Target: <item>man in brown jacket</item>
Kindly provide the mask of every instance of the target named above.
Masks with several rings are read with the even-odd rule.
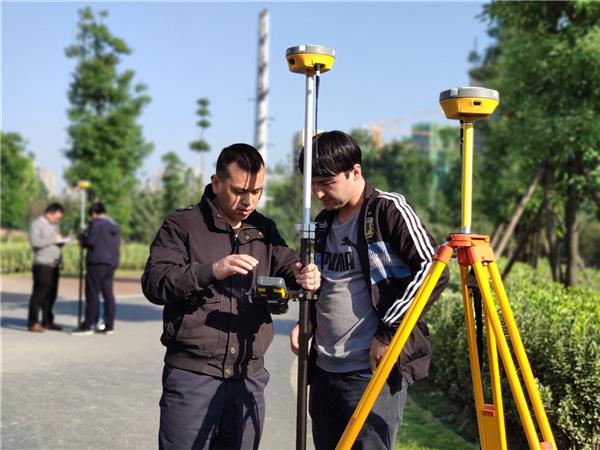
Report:
[[[161,340],[166,347],[159,438],[159,448],[164,449],[258,449],[265,412],[264,392],[269,376],[264,367],[264,355],[273,338],[273,323],[266,305],[250,302],[245,294],[254,287],[259,276],[282,276],[288,285],[313,291],[319,287],[320,275],[314,264],[302,268],[297,253],[286,246],[273,221],[254,211],[264,184],[264,161],[255,148],[245,144],[235,144],[223,149],[218,159],[216,170],[199,204],[174,212],[167,217],[150,248],[150,254],[142,280],[143,293],[153,303],[164,305],[164,328]]]

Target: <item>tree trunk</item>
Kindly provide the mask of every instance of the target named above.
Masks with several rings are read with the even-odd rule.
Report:
[[[504,251],[514,231],[515,227],[519,220],[539,181],[541,175],[544,169],[540,168],[533,177],[529,185],[527,190],[520,199],[503,236],[495,252],[496,258],[499,259]]]
[[[490,247],[495,248],[497,244],[500,237],[504,231],[506,225],[505,221],[498,224],[498,225],[495,229],[491,238]]]
[[[552,203],[552,190],[554,178],[554,173],[551,168],[544,173],[544,202],[547,206],[545,214],[545,225],[546,241],[548,245],[548,257],[553,281],[558,282],[560,281],[560,262],[559,241],[557,238],[556,228],[557,226]]]
[[[537,269],[538,265],[538,261],[540,252],[540,239],[541,231],[537,225],[533,236],[532,242],[531,253],[529,263],[533,268]],[[541,217],[535,223],[539,224]]]
[[[566,224],[566,236],[565,234],[567,264],[566,271],[565,286],[575,286],[577,282],[579,255],[578,249],[579,241],[579,223],[580,201],[580,194],[578,188],[573,184],[568,185],[568,198],[566,206],[566,216],[565,220]]]
[[[538,227],[542,216],[546,208],[543,202],[539,207],[531,221],[525,229],[502,274],[502,278],[505,279],[511,271],[512,267],[519,257],[525,248],[527,243],[529,239]]]

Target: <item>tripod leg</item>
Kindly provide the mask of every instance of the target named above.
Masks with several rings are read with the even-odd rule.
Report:
[[[498,435],[500,448],[507,448],[503,405],[500,372],[498,357],[497,341],[493,331],[492,325],[489,319],[489,315],[485,313],[487,344],[491,385],[493,402],[495,406],[495,411],[497,419]]]
[[[467,266],[460,265],[461,281],[461,288],[463,299],[469,354],[471,375],[480,440],[481,449],[506,449],[506,444],[502,445],[502,442],[506,440],[500,431],[504,429],[502,420],[502,427],[500,423],[502,418],[498,413],[497,409],[492,405],[485,404],[482,376],[480,370],[480,356],[478,352],[475,333],[475,324],[472,299],[468,285],[468,277],[469,275]]]
[[[504,412],[501,391],[502,393],[501,385],[499,361],[498,360],[498,351],[497,344],[490,321],[486,318],[487,341],[488,353],[490,368],[490,376],[493,402],[495,406],[495,412],[498,418],[498,430],[502,448],[506,448],[506,436],[504,418]]]
[[[525,384],[530,399],[532,403],[536,418],[544,441],[551,444],[553,448],[557,448],[539,392],[535,383],[535,379],[533,374],[511,309],[501,277],[500,273],[495,262],[489,262],[489,270],[492,281],[506,325]]]
[[[481,262],[475,262],[472,266],[475,272],[478,283],[484,302],[484,310],[497,340],[504,367],[515,402],[530,449],[542,449],[537,434],[525,397],[508,345],[492,296],[487,272],[484,268]]]
[[[424,281],[416,294],[412,304],[406,313],[395,334],[385,354],[381,360],[376,370],[337,445],[335,450],[350,450],[355,441],[393,367],[396,363],[407,340],[422,312],[429,298],[443,271],[452,255],[453,250],[449,246],[445,245],[438,250],[435,261],[431,267]]]

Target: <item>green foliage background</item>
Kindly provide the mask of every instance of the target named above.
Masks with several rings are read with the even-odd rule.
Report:
[[[136,184],[136,172],[143,160],[152,150],[152,145],[144,140],[141,127],[137,121],[145,105],[150,101],[150,97],[144,94],[146,87],[142,84],[132,85],[134,72],[130,70],[119,72],[118,67],[122,57],[132,52],[123,40],[114,36],[102,20],[109,14],[103,10],[96,15],[89,7],[80,11],[76,43],[66,48],[65,52],[67,56],[76,60],[76,65],[69,91],[70,107],[68,113],[70,124],[68,129],[70,145],[65,154],[71,163],[65,174],[66,179],[73,184],[82,179],[90,181],[90,201],[103,201],[125,235],[129,234],[129,221],[132,204],[131,192]]]
[[[38,192],[38,183],[34,168],[32,155],[26,152],[26,145],[22,137],[17,133],[5,133],[0,131],[1,135],[0,152],[0,179],[1,183],[0,194],[0,210],[1,226],[11,229],[23,227],[26,222],[28,206],[36,197]]]
[[[32,253],[29,243],[21,241],[8,243],[4,242],[0,243],[0,274],[26,273],[31,271],[32,263]],[[149,253],[149,246],[145,244],[135,243],[123,243],[120,248],[120,270],[129,270],[142,271],[145,266]],[[79,247],[75,242],[67,245],[63,248],[61,269],[63,273],[67,273],[74,274],[79,272],[79,262],[80,252]]]
[[[511,306],[534,373],[538,380],[543,400],[559,448],[590,449],[597,445],[600,429],[600,396],[598,392],[600,381],[600,270],[587,270],[585,287],[567,288],[552,281],[548,267],[536,271],[520,263],[513,271],[506,286]],[[430,326],[434,351],[430,381],[471,418],[472,423],[476,423],[465,328],[463,301],[457,283],[459,278],[457,267],[453,263],[452,284],[426,315],[426,320]],[[503,390],[509,440],[509,448],[528,448],[525,439],[508,385],[504,383]],[[483,374],[489,380],[486,363]]]

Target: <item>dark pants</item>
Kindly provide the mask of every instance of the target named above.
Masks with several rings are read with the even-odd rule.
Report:
[[[325,372],[316,366],[310,386],[309,409],[312,422],[313,438],[316,450],[327,450],[335,448],[344,431],[372,376],[370,370],[339,374]],[[373,407],[352,448],[368,450],[389,449],[395,448],[396,435],[402,420],[402,415],[406,401],[408,384],[394,368]]]
[[[163,372],[163,391],[160,403],[161,414],[160,418],[159,445],[160,450],[184,450],[194,449],[243,450],[258,449],[264,421],[265,410],[264,389],[269,379],[269,374],[264,368],[251,376],[240,379],[222,379],[199,373],[184,370],[165,365]]]
[[[49,325],[54,323],[54,315],[52,311],[57,296],[59,276],[59,267],[34,264],[32,268],[33,280],[33,291],[30,298],[28,318],[28,327],[39,322],[39,315],[41,309],[42,317],[41,321],[43,325]]]
[[[115,268],[109,265],[103,264],[98,265],[88,265],[85,281],[85,294],[86,298],[85,317],[83,328],[89,329],[93,327],[97,321],[99,305],[99,296],[101,292],[104,299],[104,319],[107,331],[114,328],[116,305],[113,289]]]

